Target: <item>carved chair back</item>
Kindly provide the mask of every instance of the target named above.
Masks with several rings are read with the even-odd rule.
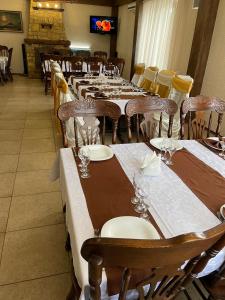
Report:
[[[215,97],[208,97],[199,95],[201,96],[191,97],[183,101],[181,108],[181,138],[184,138],[185,132],[185,124],[186,118],[188,123],[187,130],[187,136],[189,140],[191,138],[196,139],[202,139],[205,134],[208,138],[211,132],[212,134],[214,131],[216,136],[219,136],[222,122],[223,115],[225,112],[225,101],[222,100]],[[218,114],[216,127],[213,131],[212,124],[213,112]],[[208,123],[204,115],[205,112],[209,112]]]
[[[125,62],[126,61],[122,58],[110,58],[107,60],[108,64],[112,64],[118,68],[120,76],[122,76],[124,68]]]
[[[0,56],[8,57],[8,52],[9,50],[7,46],[0,45]]]
[[[91,57],[87,59],[87,68],[89,72],[91,72],[96,75],[99,75],[101,71],[102,67],[104,63],[104,60],[102,58],[95,56],[96,57]]]
[[[114,103],[107,101],[96,100],[90,99],[86,99],[83,101],[73,101],[65,103],[60,106],[58,110],[58,116],[60,120],[62,128],[63,138],[63,143],[64,147],[68,147],[68,144],[66,130],[66,123],[70,118],[74,118],[74,132],[75,144],[78,148],[78,133],[80,134],[82,141],[84,145],[97,143],[99,134],[99,130],[98,125],[96,122],[96,118],[103,117],[103,122],[102,126],[101,139],[102,144],[105,144],[105,135],[106,131],[105,124],[105,117],[109,117],[112,121],[113,125],[112,140],[112,144],[116,143],[117,137],[118,120],[121,115],[121,111],[119,106]],[[76,120],[79,117],[83,117],[84,124],[78,126]]]
[[[62,67],[63,57],[59,55],[48,54],[44,54],[42,57],[43,63],[43,67],[45,75],[46,74],[50,74],[51,72],[51,64],[50,60],[54,60],[54,61],[58,62],[58,63],[62,69]]]
[[[69,76],[73,75],[78,76],[83,74],[83,58],[78,56],[74,56],[70,57],[65,57],[64,60],[66,71],[66,77],[69,78]]]
[[[98,57],[104,60],[105,62],[107,59],[107,52],[101,51],[95,51],[94,54],[95,57]]]
[[[90,298],[96,300],[101,299],[101,291],[100,286],[102,279],[102,274],[103,268],[119,268],[124,269],[119,288],[119,299],[126,299],[126,295],[128,290],[137,270],[145,270],[145,275],[134,282],[132,288],[136,288],[138,292],[140,300],[147,299],[173,299],[185,285],[191,281],[195,275],[201,263],[201,254],[212,247],[219,239],[224,238],[225,230],[225,223],[223,223],[203,233],[192,233],[178,236],[170,239],[152,240],[140,240],[109,238],[94,238],[86,240],[83,245],[81,251],[82,256],[88,263],[89,272]],[[144,289],[147,285],[147,294],[144,293]],[[188,261],[184,267],[183,264]]]
[[[111,75],[112,76],[114,74],[115,70],[115,66],[112,64],[107,63],[107,65],[106,63],[104,67],[105,71],[105,72],[107,75]]]
[[[126,106],[125,110],[127,118],[128,128],[128,139],[129,143],[132,139],[131,122],[131,117],[136,116],[136,128],[137,142],[141,141],[140,140],[140,129],[141,129],[144,141],[146,141],[153,137],[155,132],[156,126],[159,126],[158,135],[160,138],[161,136],[163,117],[163,113],[167,113],[169,121],[168,122],[168,129],[167,133],[168,137],[172,137],[172,130],[173,120],[174,116],[178,109],[177,105],[173,100],[162,98],[155,96],[149,96],[144,98],[142,97],[138,97],[129,101]],[[140,115],[146,115],[146,120],[145,124],[140,127]],[[160,113],[159,122],[155,121],[152,117],[153,113]]]

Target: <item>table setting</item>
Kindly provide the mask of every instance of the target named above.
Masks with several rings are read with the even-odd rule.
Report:
[[[109,224],[106,235],[112,237],[130,237],[127,222],[136,228],[139,238],[144,238],[150,236],[154,238],[170,238],[182,234],[192,232],[201,232],[217,225],[224,220],[225,210],[223,206],[225,202],[225,160],[200,142],[192,140],[176,140],[164,138],[158,138],[146,143],[121,144],[108,146],[100,145],[91,145],[75,149],[61,149],[58,157],[55,178],[60,177],[62,196],[67,207],[66,214],[67,229],[71,238],[72,253],[74,257],[74,270],[80,286],[83,287],[88,284],[88,272],[87,263],[81,258],[80,251],[82,244],[85,240],[94,236],[105,236],[104,224]],[[225,252],[223,249],[213,260],[199,276],[204,276],[218,268],[225,258]],[[110,275],[106,273],[103,277],[106,292]],[[119,222],[126,225],[118,227]],[[146,223],[151,224],[150,228]],[[142,220],[137,222],[137,218]]]

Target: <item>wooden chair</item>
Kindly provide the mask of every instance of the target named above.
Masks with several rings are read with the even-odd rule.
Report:
[[[225,239],[225,223],[223,223],[203,233],[192,233],[178,236],[170,239],[152,240],[143,240],[108,238],[92,238],[85,241],[82,247],[81,252],[82,257],[88,262],[89,276],[89,289],[85,292],[88,293],[87,298],[97,300],[101,299],[101,291],[100,287],[102,280],[102,274],[103,268],[110,268],[110,272],[112,273],[113,268],[119,268],[124,271],[118,281],[118,285],[119,299],[126,299],[127,291],[132,288],[136,289],[140,300],[148,299],[167,300],[174,299],[181,290],[185,289],[186,285],[193,281],[196,276],[203,266],[202,262],[202,253],[206,254],[203,258],[207,263],[210,258],[208,254],[213,252],[214,245]],[[142,276],[136,277],[138,269],[143,271]],[[144,289],[147,285],[147,294],[144,293]],[[188,263],[182,268],[185,261]],[[67,298],[68,300],[74,298]]]
[[[122,58],[109,58],[107,61],[108,64],[112,64],[118,68],[120,76],[122,76],[124,68],[125,62],[126,61]]]
[[[12,56],[13,48],[10,48],[8,51],[8,60],[6,65],[5,74],[7,80],[13,81],[13,77],[11,71],[11,64]]]
[[[86,60],[87,62],[87,68],[88,72],[94,73],[92,74],[94,75],[99,75],[103,66],[104,62],[102,58],[98,57],[91,57]]]
[[[0,56],[3,56],[8,57],[8,52],[9,50],[7,46],[0,45]]]
[[[67,80],[71,75],[78,76],[83,76],[83,58],[78,56],[73,56],[71,57],[65,57],[64,59],[66,72],[65,76]]]
[[[90,144],[94,144],[98,142],[99,132],[100,134],[98,124],[96,126],[96,118],[103,117],[102,135],[101,140],[102,144],[105,144],[105,117],[109,117],[113,122],[112,143],[115,144],[117,139],[117,130],[119,117],[121,116],[121,111],[119,106],[114,103],[108,101],[94,100],[87,99],[83,101],[73,101],[65,103],[60,106],[58,110],[58,117],[60,120],[62,129],[63,137],[63,143],[64,147],[68,147],[68,140],[67,136],[66,123],[70,118],[74,118],[73,125],[73,130],[75,142],[76,147],[78,147],[78,134],[80,134],[81,140],[84,145]],[[83,117],[84,121],[84,124],[78,126],[76,120],[79,117]]]
[[[206,137],[209,137],[211,133],[216,136],[220,136],[220,130],[222,122],[223,115],[225,112],[225,101],[222,100],[215,97],[197,96],[195,97],[191,97],[183,101],[180,112],[181,118],[181,133],[180,133],[182,140],[185,135],[185,124],[186,118],[188,123],[187,130],[187,138],[190,139],[190,138],[197,139],[202,139],[206,132]],[[215,130],[212,129],[212,122],[213,112],[217,113],[218,115],[217,121],[217,125]],[[210,112],[208,122],[206,121],[206,117],[204,117],[204,112]]]
[[[94,53],[94,57],[98,57],[104,60],[105,62],[107,59],[107,52],[101,51],[95,51]]]
[[[45,54],[42,57],[42,64],[44,79],[45,88],[45,92],[46,96],[48,94],[48,90],[50,86],[51,80],[51,65],[50,60],[53,60],[58,62],[61,67],[62,67],[62,65],[63,57],[59,55]]]
[[[84,59],[89,58],[91,56],[91,52],[88,50],[75,50],[75,56],[78,56],[83,58]]]
[[[159,126],[158,136],[161,137],[162,124],[163,120],[163,113],[167,114],[169,118],[167,136],[170,137],[172,136],[172,132],[173,118],[178,109],[177,105],[173,100],[162,98],[156,97],[158,96],[153,97],[149,96],[144,98],[142,97],[138,97],[135,99],[128,101],[126,106],[125,111],[127,117],[128,137],[129,143],[132,139],[131,122],[131,117],[136,116],[136,126],[137,142],[140,142],[140,128],[142,133],[144,141],[148,141],[153,137],[155,132],[156,126]],[[145,114],[146,118],[146,123],[144,127],[142,123],[141,129],[140,126],[140,115],[142,115]],[[152,113],[160,113],[160,119],[158,123],[152,117]]]

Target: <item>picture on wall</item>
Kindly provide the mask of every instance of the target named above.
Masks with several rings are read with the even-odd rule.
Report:
[[[12,11],[0,10],[0,33],[1,31],[14,32],[23,32],[22,15],[23,14],[19,11]]]

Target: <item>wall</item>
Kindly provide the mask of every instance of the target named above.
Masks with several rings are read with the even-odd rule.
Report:
[[[195,27],[198,10],[192,8],[193,0],[178,0],[177,8],[177,12],[175,18],[174,25],[175,23],[173,35],[172,42],[173,47],[171,49],[169,65],[169,68],[174,70],[181,74],[186,74],[189,60],[192,43]]]
[[[64,13],[64,25],[66,31],[67,39],[71,41],[71,44],[76,46],[76,48],[81,47],[90,47],[92,51],[98,50],[105,51],[109,54],[110,46],[110,35],[105,35],[90,33],[90,26],[89,22],[90,15],[109,16],[111,15],[111,7],[108,7],[91,5],[71,4],[68,3],[64,5],[65,10]]]
[[[225,100],[225,0],[221,0],[219,5],[218,12],[211,45],[208,61],[202,87],[201,94],[209,96],[216,96],[221,98]],[[225,115],[224,117],[222,127],[224,136],[225,134]]]
[[[24,41],[24,39],[27,35],[28,19],[28,15],[29,8],[28,1],[24,0],[11,0],[5,1],[1,0],[0,3],[0,9],[3,10],[22,11],[23,24],[24,32],[22,33],[4,32],[0,32],[0,44],[8,46],[9,48],[13,47],[12,66],[12,72],[17,73],[23,73],[23,68],[22,51],[21,46]]]
[[[133,37],[134,30],[135,16],[135,12],[133,11],[129,11],[127,5],[124,5],[119,7],[119,21],[117,43],[117,47],[118,57],[124,58],[125,60],[125,66],[124,71],[122,76],[129,80],[130,76],[131,62],[132,57]]]

